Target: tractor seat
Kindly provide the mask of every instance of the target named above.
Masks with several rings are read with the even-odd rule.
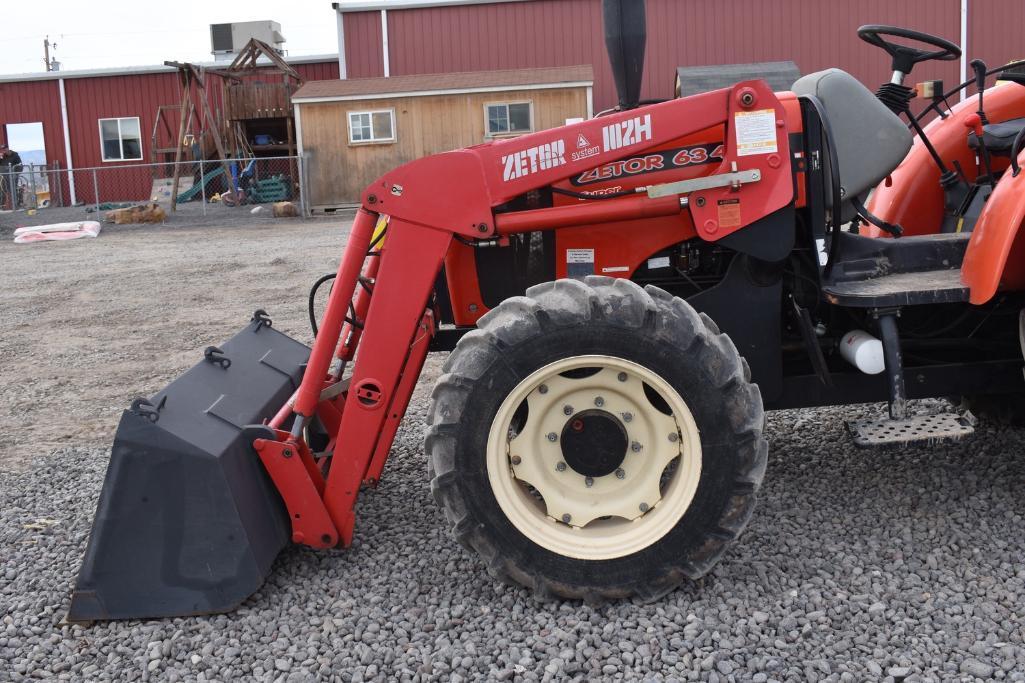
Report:
[[[983,140],[988,151],[992,153],[1005,156],[1009,155],[1015,138],[1025,126],[1025,118],[1016,118],[1001,122],[983,125]],[[969,132],[968,137],[968,144],[971,149],[979,150],[978,139]]]
[[[793,83],[792,92],[801,97],[815,97],[821,104],[829,121],[835,146],[842,195],[845,199],[862,196],[893,171],[905,157],[912,145],[912,135],[905,124],[859,81],[846,72],[835,68],[806,75]],[[845,200],[841,209],[845,221],[853,216],[852,206]],[[827,173],[836,172],[829,168],[827,160]]]

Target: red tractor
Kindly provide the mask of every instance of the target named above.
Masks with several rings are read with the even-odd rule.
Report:
[[[360,488],[376,485],[428,351],[452,351],[432,395],[426,446],[432,490],[459,542],[480,556],[491,575],[546,596],[600,600],[637,596],[651,600],[709,571],[750,518],[766,465],[765,410],[889,401],[889,418],[848,424],[858,445],[928,442],[970,434],[973,420],[965,411],[911,416],[906,399],[965,396],[980,406],[1018,406],[1025,391],[1019,322],[1025,284],[1025,178],[1018,167],[1025,122],[1025,80],[1010,67],[994,70],[975,64],[979,95],[950,108],[941,85],[932,81],[931,122],[924,128],[909,108],[916,91],[903,84],[917,62],[960,58],[958,46],[934,36],[887,26],[862,26],[860,36],[893,56],[893,77],[874,94],[841,69],[812,73],[778,94],[757,79],[692,97],[638,106],[644,35],[643,3],[605,0],[606,37],[621,99],[618,110],[580,123],[420,159],[387,173],[365,190],[311,349],[276,331],[265,312],[156,396],[137,400],[123,415],[68,619],[75,621],[229,611],[261,585],[275,556],[289,541],[319,549],[350,545]],[[983,87],[995,73],[1004,84]]]

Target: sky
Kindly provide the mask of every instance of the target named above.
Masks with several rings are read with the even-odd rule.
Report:
[[[156,2],[148,0],[0,0],[0,46],[0,75],[44,71],[43,41],[46,36],[58,46],[50,53],[62,63],[62,70],[161,64],[166,60],[191,61],[211,61],[209,33],[209,24],[261,20],[277,21],[282,27],[287,54],[291,56],[337,53],[336,23],[330,0],[221,0],[179,0]]]

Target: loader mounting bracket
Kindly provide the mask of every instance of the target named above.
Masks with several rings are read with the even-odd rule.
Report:
[[[339,544],[339,535],[323,503],[324,477],[305,442],[293,440],[288,432],[273,429],[264,425],[254,425],[244,428],[244,435],[253,438],[253,446],[284,501],[292,527],[292,542],[316,548],[329,548]]]

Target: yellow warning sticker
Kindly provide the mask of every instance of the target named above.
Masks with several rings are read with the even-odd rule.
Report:
[[[383,237],[379,239],[380,235],[385,231],[390,219],[390,215],[384,214],[380,214],[376,223],[372,236],[372,243],[377,245],[378,248],[383,247],[384,239]]]
[[[734,116],[734,125],[738,156],[742,156],[777,153],[777,137],[775,121],[775,112],[771,108],[762,110],[736,112]]]

